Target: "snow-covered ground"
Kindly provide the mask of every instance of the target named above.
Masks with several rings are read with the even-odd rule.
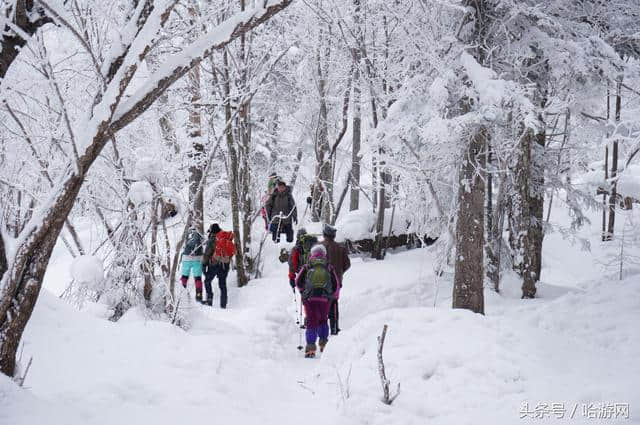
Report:
[[[25,335],[23,359],[34,358],[23,390],[4,377],[0,377],[0,424],[182,424],[223,423],[232,424],[467,424],[496,424],[539,423],[541,419],[571,423],[640,423],[640,378],[640,285],[636,273],[619,282],[613,270],[603,271],[603,264],[594,259],[603,256],[595,223],[581,233],[592,242],[592,252],[585,252],[563,240],[557,231],[546,238],[541,299],[522,301],[515,281],[507,276],[502,296],[486,290],[486,317],[451,308],[451,276],[445,275],[436,281],[433,274],[434,248],[393,253],[383,262],[355,258],[341,294],[341,334],[333,339],[320,359],[308,360],[296,349],[301,335],[295,323],[296,305],[286,279],[286,266],[276,262],[277,248],[270,247],[266,277],[238,290],[231,278],[228,311],[190,304],[191,327],[188,332],[164,322],[147,320],[139,311],[130,311],[117,324],[104,320],[105,312],[96,305],[78,311],[44,289]],[[384,354],[387,373],[393,388],[400,382],[402,392],[391,407],[381,403],[381,388],[377,370],[376,339],[385,323],[389,325]],[[62,271],[70,262],[62,254],[55,258],[52,269]],[[607,415],[618,403],[618,419],[592,419],[588,415]],[[46,286],[57,290],[65,286],[50,272]],[[628,405],[630,419],[621,417]],[[558,221],[567,222],[558,211]]]

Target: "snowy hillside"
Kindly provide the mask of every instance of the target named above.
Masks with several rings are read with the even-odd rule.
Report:
[[[578,261],[561,254],[570,245],[554,234],[548,240],[541,299],[520,301],[517,289],[506,284],[503,296],[486,289],[487,315],[483,316],[462,310],[451,310],[451,275],[433,280],[434,248],[395,253],[384,263],[356,258],[346,277],[342,295],[340,336],[332,337],[322,358],[308,360],[296,349],[301,335],[295,323],[296,305],[285,278],[286,267],[271,261],[266,278],[253,281],[247,289],[230,288],[230,309],[224,310],[189,304],[192,327],[186,332],[170,324],[146,319],[138,310],[129,311],[117,324],[105,320],[105,309],[92,303],[79,312],[44,290],[25,335],[23,356],[34,359],[23,390],[4,377],[0,382],[0,423],[18,425],[39,423],[72,425],[115,424],[195,424],[213,420],[227,423],[312,424],[518,424],[521,416],[536,424],[535,414],[553,418],[564,409],[567,419],[575,408],[573,423],[594,423],[588,416],[602,411],[604,405],[619,403],[631,406],[631,420],[637,420],[632,407],[639,405],[640,349],[637,326],[640,315],[640,288],[637,274],[619,282],[614,278],[585,279],[582,271],[601,268],[593,263],[596,252],[582,252]],[[380,402],[381,390],[377,367],[377,341],[384,323],[390,325],[384,352],[387,373],[393,387],[400,382],[402,391],[391,407]],[[598,233],[586,228],[585,236]],[[436,282],[438,296],[433,309]],[[273,259],[276,247],[269,247]],[[48,281],[55,287],[54,275]]]

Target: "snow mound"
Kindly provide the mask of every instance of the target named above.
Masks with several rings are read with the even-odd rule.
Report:
[[[71,275],[74,280],[79,283],[91,286],[92,287],[101,283],[104,279],[104,266],[102,260],[96,256],[88,255],[83,255],[75,258],[71,265]]]
[[[136,206],[146,203],[151,203],[153,199],[153,190],[149,182],[145,181],[138,181],[131,184],[128,196],[129,200]]]

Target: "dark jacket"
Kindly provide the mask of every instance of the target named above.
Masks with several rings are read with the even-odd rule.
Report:
[[[203,244],[203,239],[201,235],[195,230],[190,230],[187,236],[184,247],[183,252],[183,256],[194,256],[199,257],[204,253],[202,248]]]
[[[325,237],[322,243],[325,247],[327,252],[327,258],[328,262],[334,269],[339,279],[341,286],[342,284],[344,273],[349,269],[351,265],[347,249],[342,245],[326,237]]]
[[[290,224],[292,219],[297,222],[297,215],[296,206],[289,187],[287,187],[283,192],[279,192],[277,189],[269,198],[266,204],[266,210],[269,220],[277,224],[277,219],[273,220],[281,213],[283,217],[281,224],[286,225]]]

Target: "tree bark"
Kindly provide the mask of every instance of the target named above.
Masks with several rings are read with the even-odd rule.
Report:
[[[225,50],[223,54],[224,76],[224,93],[225,97],[224,101],[225,113],[225,117],[227,125],[225,130],[229,160],[228,172],[229,176],[229,186],[231,198],[232,220],[236,247],[242,247],[242,241],[240,229],[240,202],[238,190],[239,177],[238,168],[239,163],[233,133],[232,118],[230,80],[228,52]],[[248,278],[244,266],[244,253],[242,249],[238,249],[236,253],[236,263],[237,283],[239,287],[245,286],[248,282]]]
[[[522,298],[534,298],[536,292],[535,257],[533,241],[531,195],[532,145],[534,141],[534,130],[526,127],[521,123],[521,130],[517,152],[517,160],[514,168],[514,186],[515,192],[512,197],[512,236],[514,252],[514,268],[523,280],[522,287]]]
[[[606,240],[610,241],[614,239],[615,224],[617,193],[618,156],[618,142],[616,134],[613,134],[614,139],[612,148],[611,169],[610,178],[611,182],[611,187],[609,201],[609,213],[607,231]],[[615,114],[615,121],[617,125],[620,122],[621,116],[621,99],[622,77],[620,77],[617,82],[616,89]],[[616,126],[616,133],[618,130]]]
[[[485,186],[483,173],[486,167],[485,153],[487,136],[485,128],[478,128],[469,141],[460,171],[458,197],[459,205],[456,226],[456,256],[452,307],[467,309],[477,313],[484,314],[484,296],[483,292],[484,274],[484,226]]]
[[[352,54],[355,65],[353,68],[353,106],[352,129],[352,161],[351,174],[350,211],[359,210],[360,186],[360,164],[361,134],[361,77],[360,68],[361,52],[357,45],[353,50]],[[355,9],[354,16],[354,20],[356,28],[357,38],[361,38],[360,17],[360,0],[354,0]]]

